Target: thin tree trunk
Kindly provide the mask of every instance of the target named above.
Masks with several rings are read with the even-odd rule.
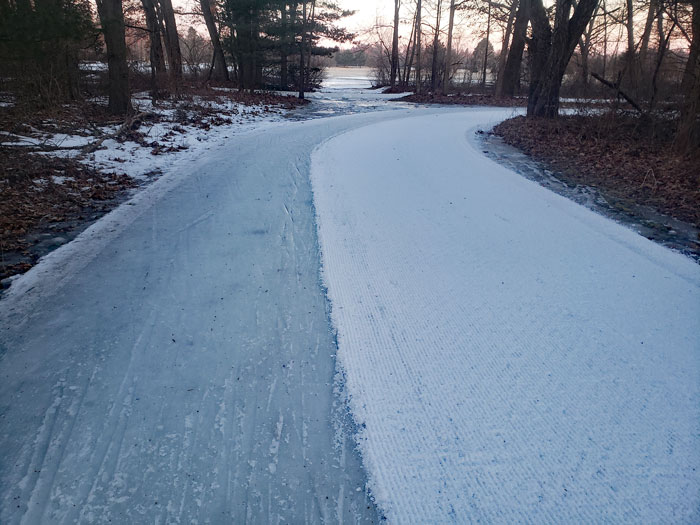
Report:
[[[437,0],[437,6],[436,23],[434,31],[432,55],[431,74],[431,90],[434,94],[438,86],[438,62],[439,40],[440,25],[442,0]]]
[[[422,0],[417,0],[416,27],[416,75],[415,79],[416,83],[416,93],[420,95],[421,87],[421,41],[422,31],[421,27],[422,5]]]
[[[404,59],[403,75],[399,74],[399,84],[405,89],[408,84],[409,80],[410,72],[412,65],[413,60],[415,53],[414,37],[415,31],[415,24],[414,22],[411,32],[406,50],[406,53]]]
[[[313,54],[312,52],[313,40],[313,32],[312,30],[315,18],[315,12],[316,0],[311,0],[311,8],[308,19],[306,25],[307,28],[306,32],[306,36],[308,44],[307,63],[307,70],[310,74],[311,68],[311,62]]]
[[[156,97],[162,87],[161,82],[166,73],[165,59],[162,44],[160,26],[158,19],[156,8],[152,0],[142,0],[142,4],[145,16],[147,29],[149,30],[149,56],[151,72],[152,96]]]
[[[166,51],[168,56],[169,70],[174,89],[177,91],[182,78],[182,61],[176,22],[175,16],[171,0],[158,0],[161,10],[162,17],[165,27],[165,33]]]
[[[517,0],[513,0],[511,7],[504,37],[499,57],[497,71],[497,79],[495,89],[495,96],[499,97],[503,97],[503,88],[504,74],[506,65],[507,57],[509,54],[510,41],[513,30],[513,26],[517,10],[518,12],[519,3]]]
[[[488,56],[488,51],[490,34],[491,16],[491,1],[487,0],[488,4],[487,25],[486,37],[483,66],[482,85],[485,89],[486,83],[487,64]]]
[[[658,9],[658,0],[650,0],[645,24],[641,39],[639,56],[642,72],[646,72],[647,66],[647,60],[648,48],[654,21],[656,17]]]
[[[451,65],[452,43],[455,9],[455,0],[450,0],[448,30],[448,34],[446,48],[444,68],[444,74],[442,86],[442,92],[447,94],[450,90],[450,77]]]
[[[288,46],[289,40],[288,35],[289,29],[288,25],[287,4],[285,1],[281,8],[281,14],[282,30],[280,55],[280,87],[282,90],[286,90],[288,86]]]
[[[626,22],[627,44],[627,56],[626,56],[628,75],[630,80],[630,84],[632,87],[636,87],[637,77],[635,54],[634,21],[634,7],[633,0],[626,0],[627,19]]]
[[[118,0],[97,0],[97,7],[107,50],[109,86],[109,112],[116,115],[124,115],[132,110],[130,95],[129,81],[122,1]]]
[[[210,37],[211,42],[213,49],[213,67],[209,75],[215,80],[222,81],[229,81],[228,71],[224,54],[221,44],[216,23],[215,5],[209,0],[200,0],[200,3],[203,15]]]
[[[391,89],[395,88],[396,82],[396,78],[399,65],[399,52],[398,48],[399,36],[399,24],[400,0],[394,0],[394,20],[392,40],[391,61],[390,84]]]
[[[307,17],[306,0],[302,0],[302,10],[303,8],[302,19],[301,44],[300,49],[300,60],[299,83],[299,91],[298,98],[303,100],[305,97],[305,77],[304,73],[305,65],[304,54],[306,43],[306,23]]]

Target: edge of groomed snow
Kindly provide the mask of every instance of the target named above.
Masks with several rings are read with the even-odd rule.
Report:
[[[24,323],[38,302],[58,292],[70,277],[76,274],[98,255],[110,241],[120,235],[126,228],[166,194],[180,185],[196,168],[206,155],[218,151],[228,142],[234,142],[237,137],[257,133],[264,133],[268,128],[291,124],[272,120],[265,122],[256,122],[247,129],[239,130],[228,139],[221,138],[215,149],[203,149],[171,165],[170,170],[151,183],[136,189],[133,195],[90,225],[70,242],[45,255],[28,271],[12,278],[10,287],[0,294],[0,326],[19,328]],[[231,133],[230,129],[222,132]]]
[[[463,143],[464,147],[473,150],[494,168],[512,174],[514,184],[524,187],[530,186],[543,200],[545,204],[569,215],[587,229],[601,233],[626,249],[642,256],[655,265],[675,275],[696,289],[700,283],[700,267],[689,258],[644,238],[628,226],[620,224],[566,198],[543,188],[537,183],[524,178],[483,155],[473,137],[474,131],[479,128],[484,129],[494,123],[494,111],[483,110],[483,120],[476,125],[467,125]],[[350,373],[343,350],[344,338],[343,329],[339,322],[341,305],[334,300],[333,285],[328,278],[328,245],[324,244],[324,218],[319,212],[319,193],[325,189],[319,182],[324,169],[332,167],[324,157],[326,150],[334,146],[343,136],[361,132],[355,129],[330,138],[317,146],[312,153],[311,178],[321,263],[320,276],[325,289],[330,310],[331,323],[335,332],[338,349],[336,361],[339,372],[344,379]],[[347,395],[352,417],[358,430],[356,440],[368,478],[368,486],[379,508],[390,520],[397,517],[394,507],[399,503],[379,483],[375,475],[380,465],[376,464],[368,446],[366,434],[367,399],[355,396],[351,386],[347,385]],[[478,109],[460,111],[465,115],[482,112]],[[380,123],[363,126],[363,130],[376,125],[384,125]],[[609,228],[610,221],[621,227]],[[362,286],[360,282],[355,282],[354,286]],[[422,118],[427,115],[423,114],[414,118]]]

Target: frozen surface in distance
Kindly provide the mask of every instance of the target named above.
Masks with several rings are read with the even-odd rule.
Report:
[[[362,429],[360,443],[372,490],[389,521],[397,523],[483,522],[488,523],[593,523],[597,522],[700,523],[700,267],[685,257],[661,247],[627,229],[529,181],[485,158],[470,141],[474,128],[507,115],[503,110],[455,110],[378,123],[330,139],[313,154],[312,177],[325,277],[339,340],[339,361],[345,372],[354,417]]]

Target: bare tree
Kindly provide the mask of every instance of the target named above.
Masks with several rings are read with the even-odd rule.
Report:
[[[164,26],[164,32],[169,71],[174,90],[178,90],[178,86],[182,79],[182,60],[176,21],[174,12],[171,0],[158,0],[159,11],[161,24]]]
[[[96,0],[97,8],[107,51],[109,86],[109,112],[116,115],[124,115],[132,110],[130,94],[127,55],[123,9],[121,0]]]
[[[556,0],[555,8],[554,27],[552,28],[541,0],[533,0],[531,18],[533,30],[533,41],[530,47],[532,57],[532,73],[527,115],[552,118],[558,116],[559,94],[564,73],[575,48],[592,15],[598,0],[579,0],[571,16],[572,0]]]
[[[208,0],[200,0],[200,4],[205,22],[209,33],[213,50],[212,67],[211,65],[209,76],[215,80],[221,81],[225,81],[229,80],[228,70],[216,23],[216,17],[215,4]]]
[[[433,36],[432,56],[431,73],[431,91],[436,92],[438,85],[438,62],[440,26],[441,20],[442,4],[442,0],[437,0],[436,11],[436,19]]]
[[[450,0],[449,13],[448,32],[445,56],[444,75],[442,86],[442,92],[445,93],[449,92],[449,87],[451,67],[452,37],[453,33],[455,10],[456,9],[455,0]]]
[[[421,89],[421,47],[422,25],[421,21],[422,13],[422,0],[417,0],[416,21],[416,73],[415,77],[416,81],[416,93],[420,95]]]
[[[155,98],[161,89],[162,79],[166,73],[166,67],[164,54],[162,44],[162,37],[156,9],[153,0],[141,0],[146,22],[146,26],[149,34],[149,54],[151,73],[152,94]]]
[[[394,0],[394,17],[393,30],[391,54],[391,62],[390,85],[391,89],[395,88],[396,82],[396,78],[399,66],[399,51],[398,47],[399,37],[399,24],[400,20],[399,16],[401,1],[399,0]]]
[[[503,39],[498,61],[497,72],[497,80],[495,88],[495,94],[498,98],[503,96],[503,89],[504,73],[513,27],[519,2],[517,0],[513,0],[510,7],[506,28]]]

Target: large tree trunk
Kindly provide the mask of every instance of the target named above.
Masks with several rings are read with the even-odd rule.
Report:
[[[532,6],[533,40],[538,40],[534,47],[531,87],[527,112],[528,116],[553,118],[558,115],[560,87],[566,68],[576,46],[592,15],[598,0],[580,0],[570,19],[571,0],[557,0],[554,30],[551,30],[541,0],[534,0]],[[546,41],[550,39],[551,34],[551,43],[546,46]]]
[[[399,20],[400,0],[394,0],[394,20],[392,40],[391,61],[390,86],[393,90],[396,84],[396,80],[399,64],[399,52],[398,48],[399,34]]]
[[[229,81],[228,71],[222,46],[219,37],[218,30],[216,25],[215,6],[210,0],[200,0],[200,4],[205,22],[209,33],[211,42],[213,49],[213,66],[210,73],[211,78],[218,81]]]
[[[176,21],[174,12],[171,0],[158,0],[160,6],[162,17],[165,27],[165,39],[169,70],[174,89],[177,89],[182,79],[182,60]]]
[[[161,81],[166,73],[165,59],[162,44],[160,26],[158,22],[157,12],[153,0],[142,0],[142,4],[145,16],[147,29],[149,30],[149,54],[151,73],[152,95],[157,96],[161,88]]]
[[[416,74],[415,78],[416,84],[416,93],[419,94],[421,90],[421,37],[422,33],[421,26],[422,4],[421,0],[417,0],[416,25]]]
[[[122,0],[96,0],[97,8],[107,51],[109,87],[109,112],[115,115],[124,115],[132,110],[130,95],[129,81],[123,12]]]
[[[497,79],[495,89],[495,96],[499,97],[503,97],[503,77],[507,59],[511,36],[513,31],[513,25],[518,7],[518,0],[513,0],[510,11],[499,57],[497,69]]]
[[[513,31],[513,39],[508,54],[503,72],[502,79],[499,76],[500,86],[497,84],[496,95],[500,97],[510,97],[514,96],[519,82],[521,65],[526,39],[526,35],[528,24],[530,17],[530,0],[520,0]]]
[[[455,0],[450,0],[449,14],[448,31],[444,67],[444,74],[442,88],[442,93],[448,93],[450,89],[450,82],[452,42],[455,10]]]

